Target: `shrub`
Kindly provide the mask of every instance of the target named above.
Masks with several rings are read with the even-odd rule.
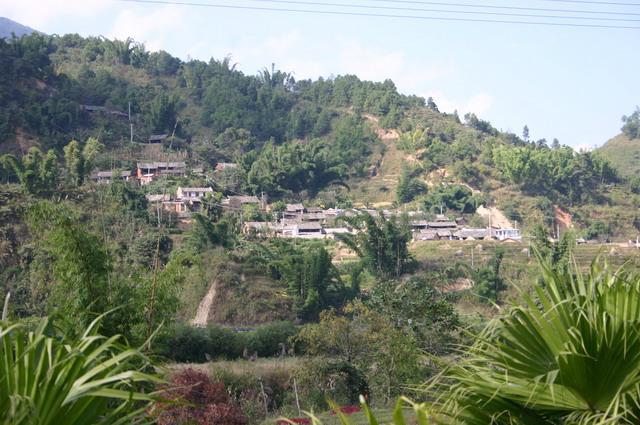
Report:
[[[164,389],[162,396],[168,401],[157,404],[156,416],[158,425],[180,425],[184,424],[205,425],[246,425],[246,419],[238,406],[232,403],[223,383],[219,382],[214,382],[204,373],[189,368],[173,375],[170,380],[170,386]]]
[[[205,329],[197,328],[186,325],[176,325],[163,334],[159,339],[157,345],[159,354],[178,362],[202,362],[206,361],[205,353],[207,353],[210,341]]]
[[[294,400],[292,374],[285,364],[276,359],[275,361],[259,361],[255,362],[243,361],[236,361],[231,365],[223,363],[212,365],[212,375],[214,380],[223,382],[233,398],[240,406],[250,423],[258,423],[266,417],[265,404],[269,412],[293,410]]]
[[[212,325],[205,328],[200,328],[185,324],[174,325],[159,337],[157,345],[158,354],[178,362],[204,362],[215,359],[236,359],[242,356],[245,350],[251,354],[255,353],[260,357],[269,357],[279,355],[286,346],[290,338],[297,333],[297,328],[290,322],[279,322],[263,326],[249,332],[240,333],[228,328]]]
[[[327,400],[331,400],[337,403],[350,405],[358,402],[360,395],[368,396],[370,391],[364,373],[353,365],[345,361],[328,359],[325,357],[309,358],[297,369],[295,374],[298,381],[298,387],[303,399],[314,409],[324,409],[328,407]]]
[[[246,345],[248,350],[252,353],[256,352],[261,357],[269,357],[279,355],[286,346],[290,338],[296,335],[298,331],[296,326],[290,322],[278,322],[268,325],[262,326],[251,332],[246,335]]]

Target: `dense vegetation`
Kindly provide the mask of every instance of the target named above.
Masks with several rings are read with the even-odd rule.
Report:
[[[596,155],[588,152],[575,153],[571,148],[565,147],[550,149],[545,145],[529,144],[525,146],[511,147],[498,147],[493,150],[494,163],[501,174],[511,183],[522,185],[523,190],[529,193],[539,195],[545,195],[554,201],[564,201],[563,204],[584,203],[597,200],[600,185],[615,182],[617,177],[615,171],[607,162]]]
[[[387,407],[402,393],[438,402],[438,397],[415,389],[445,370],[446,413],[484,422],[503,419],[501,412],[536,419],[512,423],[581,423],[613,412],[601,407],[636,403],[632,393],[584,395],[588,409],[566,394],[560,374],[570,370],[574,357],[598,354],[598,343],[587,353],[566,350],[562,341],[573,340],[573,347],[590,347],[573,328],[607,336],[611,342],[634,321],[635,309],[616,317],[602,299],[637,290],[633,275],[599,273],[582,280],[570,267],[576,236],[571,230],[557,236],[557,208],[569,210],[586,238],[604,238],[639,225],[640,183],[620,176],[598,153],[576,152],[558,142],[530,141],[528,127],[521,137],[500,131],[475,115],[442,114],[433,100],[400,95],[391,81],[372,83],[351,76],[299,81],[272,66],[251,77],[235,69],[230,59],[184,62],[164,52],[151,52],[132,40],[34,35],[0,41],[0,135],[0,295],[12,294],[0,330],[6,376],[22,376],[34,367],[16,360],[22,349],[33,362],[62,368],[75,392],[88,378],[72,376],[94,366],[106,380],[95,383],[97,389],[59,403],[53,415],[70,414],[79,403],[94,411],[84,423],[123,417],[171,425],[187,423],[258,423],[275,415],[332,408],[327,399],[342,405],[357,405],[361,394],[374,406]],[[353,228],[354,233],[337,233],[334,240],[271,238],[242,230],[246,221],[272,222],[282,216],[286,201],[340,208],[369,204],[369,195],[383,195],[383,207],[420,211],[417,215],[363,212],[331,220],[331,225]],[[411,220],[428,220],[441,213],[473,227],[486,227],[478,208],[498,204],[511,220],[524,221],[532,244],[511,249],[492,241],[434,243],[434,249],[411,243]],[[562,313],[566,307],[562,334],[550,326],[537,347],[520,347],[528,355],[559,335],[565,336],[544,352],[545,367],[569,351],[566,364],[536,374],[505,357],[518,358],[507,334],[521,324],[516,318]],[[137,160],[184,160],[190,169],[186,176],[162,179],[145,186],[119,180],[97,185],[90,177],[95,170],[131,170]],[[148,201],[145,195],[174,193],[177,187],[212,186],[188,222]],[[31,406],[43,402],[18,381],[0,380],[0,404],[16,418],[28,418]],[[151,371],[151,357],[161,362],[213,362],[207,373],[175,366],[162,383]],[[251,193],[272,201],[268,211],[254,205],[223,208],[224,196]],[[465,330],[483,329],[488,319],[521,295],[529,304],[513,309],[482,331],[476,344]],[[525,395],[542,400],[541,414],[523,402],[524,393],[544,372],[546,387]],[[569,403],[554,411],[545,404],[557,386]],[[512,394],[498,394],[504,386],[503,372],[523,385]],[[548,263],[543,280],[533,268],[532,251]],[[472,345],[461,364],[445,367],[465,343]],[[633,138],[639,111],[625,119],[624,133]],[[611,317],[616,329],[600,327],[592,314]],[[208,297],[211,303],[197,328],[191,323]],[[55,318],[56,329],[44,323],[31,333],[32,322],[44,317]],[[146,144],[151,134],[167,134],[161,145]],[[620,417],[633,424],[635,411],[619,409]],[[39,374],[32,384],[49,384],[50,375]],[[164,397],[158,404],[147,395],[155,389]],[[418,407],[420,425],[426,424],[426,412]],[[235,165],[214,172],[215,165],[229,162]],[[611,283],[602,290],[588,279]],[[261,360],[276,366],[257,371]],[[522,295],[513,290],[512,282],[522,284]],[[487,370],[487,358],[501,370]],[[492,409],[477,409],[480,399]],[[625,260],[612,249],[611,257]]]

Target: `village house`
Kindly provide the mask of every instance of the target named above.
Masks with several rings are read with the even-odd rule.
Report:
[[[453,239],[453,234],[452,230],[448,229],[438,229],[440,230],[436,230],[436,232],[438,239],[442,240],[446,239],[451,240]]]
[[[163,208],[167,211],[173,212],[177,213],[180,218],[187,218],[191,216],[191,212],[192,210],[188,204],[188,203],[183,200],[174,199],[176,200],[169,200],[162,203]]]
[[[323,211],[323,212],[327,218],[334,218],[339,216],[343,214],[344,211],[339,209],[334,208],[330,208]]]
[[[80,105],[80,109],[89,113],[104,113],[120,117],[128,117],[128,114],[117,110],[108,108],[104,106],[88,105]]]
[[[428,229],[426,229],[426,228],[414,233],[414,237],[412,238],[416,241],[426,241],[439,240],[438,234],[437,231]]]
[[[320,223],[314,222],[308,223],[299,223],[283,227],[282,231],[282,235],[286,237],[301,238],[323,238],[324,234],[323,229]]]
[[[436,216],[436,221],[431,221],[427,223],[427,227],[431,229],[457,229],[457,223],[447,218],[446,216],[440,214]]]
[[[175,214],[180,221],[185,222],[191,217],[191,212],[186,203],[182,200],[174,199],[168,194],[149,194],[145,196],[148,201],[155,210],[157,215],[160,216],[160,209]]]
[[[135,174],[130,170],[128,171],[99,171],[91,176],[92,180],[98,183],[103,183],[108,184],[112,182],[115,178],[119,178],[121,180],[125,181],[129,181]]]
[[[213,194],[213,189],[210,187],[178,187],[176,193],[176,197],[183,200],[200,199],[204,198],[208,194]]]
[[[295,219],[299,216],[303,214],[305,210],[305,208],[302,203],[298,203],[296,204],[288,204],[285,206],[285,210],[283,211],[282,218],[285,219]]]
[[[319,207],[306,207],[304,211],[306,213],[312,214],[316,214],[323,213],[323,209]]]
[[[151,203],[161,203],[166,202],[171,200],[171,196],[168,194],[149,194],[144,197]]]
[[[410,222],[411,229],[415,231],[419,231],[427,229],[429,223],[425,220],[414,220]]]
[[[213,189],[210,187],[178,187],[176,194],[176,201],[183,204],[179,206],[183,210],[178,212],[183,212],[187,211],[194,212],[200,211],[202,207],[202,201],[205,196],[213,193]],[[177,204],[175,208],[179,208]]]
[[[281,227],[269,222],[264,222],[248,221],[244,223],[242,230],[243,234],[248,235],[273,236],[277,235],[278,231],[281,230]]]
[[[336,235],[341,234],[349,234],[353,233],[352,229],[347,227],[336,227],[334,228],[324,228],[324,232],[327,236],[328,238],[332,239],[336,239]]]
[[[310,222],[308,223],[301,223],[297,224],[297,232],[298,236],[307,237],[322,237],[323,233],[323,229],[320,223],[314,222]]]
[[[305,213],[299,216],[299,221],[302,222],[313,222],[322,223],[326,221],[326,216],[321,212],[316,212],[312,213]]]
[[[157,135],[150,135],[148,139],[148,142],[151,144],[157,144],[162,143],[162,141],[166,139],[169,136],[166,134],[159,134]]]
[[[222,162],[216,164],[215,171],[218,172],[226,169],[230,169],[237,168],[239,164]]]
[[[479,240],[490,239],[490,233],[488,229],[471,229],[463,228],[452,234],[456,239],[463,240]]]
[[[234,209],[240,209],[243,205],[252,204],[256,204],[264,210],[264,202],[259,199],[258,197],[254,196],[236,195],[238,196],[231,196],[223,200],[222,203],[223,207]]]
[[[520,229],[510,228],[501,228],[492,230],[492,236],[498,240],[501,241],[511,240],[516,241],[521,241],[522,237]]]
[[[186,176],[186,166],[185,162],[139,162],[137,165],[137,170],[136,174],[138,179],[143,186],[151,182],[156,178],[162,176],[171,176],[182,177]]]

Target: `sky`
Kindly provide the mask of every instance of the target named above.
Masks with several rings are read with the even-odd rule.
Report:
[[[401,93],[433,98],[443,112],[472,112],[502,130],[521,134],[523,126],[527,125],[532,139],[554,139],[578,149],[589,149],[602,144],[620,132],[622,114],[631,114],[640,102],[640,56],[638,52],[640,37],[640,0],[434,0],[439,6],[420,1],[342,0],[310,0],[269,2],[264,0],[176,0],[186,2],[238,6],[299,9],[433,17],[565,22],[637,27],[633,29],[550,26],[326,14],[143,3],[118,0],[1,0],[0,15],[49,34],[75,33],[122,39],[129,37],[144,43],[148,50],[164,50],[184,60],[230,57],[245,74],[255,74],[272,64],[300,79],[354,74],[362,79],[378,81],[392,79]],[[373,9],[379,7],[555,15],[560,13],[454,6],[453,3],[482,6],[501,6],[607,12],[611,14],[579,14],[588,17],[621,19],[625,21],[563,20],[552,18],[514,17],[401,10]],[[313,5],[295,4],[301,2],[317,3]]]

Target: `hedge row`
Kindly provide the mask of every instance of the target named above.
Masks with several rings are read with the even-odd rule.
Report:
[[[262,326],[250,331],[240,332],[231,329],[213,325],[205,328],[200,328],[182,324],[176,325],[166,330],[159,338],[156,345],[158,354],[169,359],[179,362],[203,362],[215,359],[222,359],[233,360],[243,356],[256,354],[260,357],[270,357],[280,355],[283,346],[288,347],[290,338],[298,332],[296,326],[290,322],[279,322]]]

